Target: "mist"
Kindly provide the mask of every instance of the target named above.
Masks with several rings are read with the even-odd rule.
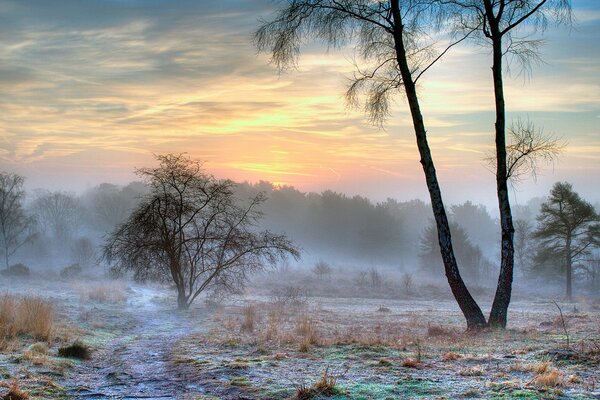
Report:
[[[450,296],[444,277],[431,206],[420,198],[402,202],[394,199],[377,202],[361,196],[351,196],[329,190],[318,193],[306,193],[290,186],[275,186],[265,180],[254,184],[246,182],[235,184],[235,196],[243,201],[264,193],[266,200],[260,207],[261,217],[254,229],[286,234],[301,250],[301,259],[267,267],[266,277],[281,269],[299,273],[297,285],[308,278],[306,291],[325,295],[330,288],[310,288],[311,284],[319,285],[315,270],[316,264],[327,264],[332,284],[344,278],[350,281],[359,281],[373,271],[384,275],[390,291],[379,295],[384,298],[402,296],[401,282],[409,276],[412,282],[414,295],[429,297],[431,293],[415,288],[420,285]],[[125,185],[103,183],[77,193],[64,190],[35,189],[26,193],[25,209],[35,220],[35,232],[30,240],[11,257],[45,274],[58,275],[66,268],[77,263],[88,275],[109,276],[109,266],[101,255],[108,236],[128,218],[148,189],[144,182],[134,181]],[[500,226],[497,214],[483,205],[466,202],[449,205],[448,210],[457,255],[468,284],[489,293],[481,299],[487,302],[497,279],[500,254]],[[556,274],[539,274],[531,262],[520,259],[515,268],[517,293],[531,293],[533,285],[536,294],[555,295],[561,292],[561,276]],[[529,227],[527,232],[516,232],[522,243],[536,241],[533,235],[541,205],[547,197],[533,197],[523,205],[515,205],[513,212],[517,225]],[[584,273],[576,283],[584,293],[597,294],[598,280],[587,280]],[[280,282],[262,282],[266,285],[280,286]],[[285,272],[278,279],[286,281]]]

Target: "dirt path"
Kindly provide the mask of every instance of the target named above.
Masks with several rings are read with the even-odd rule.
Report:
[[[169,308],[170,304],[157,304],[144,298],[144,293],[136,293],[135,300],[124,307],[119,318],[123,321],[122,334],[106,343],[94,352],[91,360],[79,364],[70,374],[70,379],[66,382],[67,392],[71,398],[88,399],[159,399],[186,398],[202,394],[203,390],[195,384],[198,380],[194,378],[192,369],[176,361],[176,354],[171,353],[174,345],[184,336],[201,330],[201,317],[197,313],[181,313]]]

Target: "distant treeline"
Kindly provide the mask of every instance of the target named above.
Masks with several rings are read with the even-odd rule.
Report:
[[[262,208],[264,217],[257,228],[285,233],[303,249],[303,263],[310,267],[319,260],[356,267],[373,266],[413,271],[420,270],[437,276],[442,270],[430,205],[421,200],[399,201],[392,199],[377,203],[360,196],[349,196],[328,190],[321,193],[306,193],[289,186],[278,187],[262,181],[255,184],[245,182],[237,185],[237,195],[243,201],[260,192],[266,193],[267,199]],[[14,257],[38,266],[59,267],[75,262],[86,265],[96,265],[104,237],[126,219],[139,200],[148,191],[142,182],[133,182],[124,186],[103,183],[78,195],[69,192],[37,190],[27,194],[24,208],[35,220],[36,235]],[[497,218],[489,213],[485,206],[467,202],[449,207],[449,211],[457,255],[462,269],[473,279],[495,268],[499,254],[499,226]],[[513,207],[516,221],[526,221],[529,227],[533,224],[543,199],[535,198],[526,205]]]

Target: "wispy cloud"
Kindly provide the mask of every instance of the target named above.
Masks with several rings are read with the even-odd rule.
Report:
[[[399,95],[385,130],[367,124],[361,111],[346,108],[342,96],[353,67],[345,52],[329,52],[316,46],[305,49],[298,70],[279,75],[269,63],[267,55],[257,55],[250,36],[260,18],[273,12],[271,0],[233,1],[92,0],[22,1],[1,1],[0,7],[0,159],[5,166],[30,165],[32,170],[75,175],[83,173],[110,178],[121,168],[130,169],[135,162],[147,162],[153,153],[184,151],[205,160],[211,171],[238,179],[267,179],[312,190],[325,187],[370,192],[385,197],[404,182],[418,182],[421,174],[406,104]],[[516,75],[506,78],[508,116],[533,115],[536,123],[576,140],[569,156],[573,162],[599,172],[598,146],[577,142],[586,135],[598,135],[597,117],[600,112],[599,52],[600,35],[599,4],[590,2],[576,12],[580,25],[575,31],[548,30],[547,63],[538,67],[530,81]],[[458,48],[424,78],[419,90],[434,152],[443,178],[460,181],[465,174],[482,174],[481,157],[492,144],[493,106],[488,52],[467,46]],[[395,185],[373,185],[380,178]]]

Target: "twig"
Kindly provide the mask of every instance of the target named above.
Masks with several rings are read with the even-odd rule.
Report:
[[[570,340],[565,321],[561,307],[558,305],[556,301],[553,301],[553,302],[558,309],[560,314],[561,322],[567,341],[567,349],[570,349]]]

